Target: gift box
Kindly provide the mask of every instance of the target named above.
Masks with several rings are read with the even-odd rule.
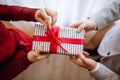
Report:
[[[82,52],[83,50],[83,43],[84,35],[84,31],[80,32],[81,33],[77,33],[75,28],[64,27],[54,26],[50,28],[46,28],[41,24],[35,24],[34,29],[33,41],[32,45],[33,43],[32,48],[34,50],[36,50],[39,46],[41,44],[43,45],[43,49],[42,52],[49,53],[59,54],[68,55],[76,56],[79,53],[77,52]]]

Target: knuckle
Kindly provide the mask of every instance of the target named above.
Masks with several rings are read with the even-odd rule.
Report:
[[[55,11],[52,16],[53,17],[58,15],[57,11],[56,13]]]
[[[39,55],[35,53],[34,52],[33,56],[36,57]]]

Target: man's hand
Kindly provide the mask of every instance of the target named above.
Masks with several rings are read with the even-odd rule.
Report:
[[[95,62],[95,61],[91,59],[86,57],[86,56],[90,55],[86,52],[82,52],[84,53],[79,53],[78,56],[72,57],[71,55],[70,60],[77,65],[82,67],[88,69],[89,71],[95,69],[96,65],[97,67],[97,62]]]
[[[80,32],[85,29],[86,32],[92,30],[94,30],[96,25],[95,21],[92,19],[90,19],[76,23],[70,26],[73,28],[77,28],[77,32]]]

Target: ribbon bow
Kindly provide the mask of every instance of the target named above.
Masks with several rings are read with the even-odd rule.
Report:
[[[62,41],[59,37],[58,39],[58,35],[59,27],[52,27],[51,29],[49,28],[48,27],[45,33],[49,38],[51,42],[51,46],[50,49],[51,47],[50,51],[53,52],[57,52],[54,50],[58,50],[56,49],[58,45],[63,51],[68,52],[65,48],[64,50],[64,47],[61,46]]]

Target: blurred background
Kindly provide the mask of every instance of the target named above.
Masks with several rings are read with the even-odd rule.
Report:
[[[49,8],[58,12],[58,19],[56,25],[60,26],[61,27],[68,27],[72,24],[79,21],[87,19],[87,17],[88,17],[101,9],[110,2],[113,0],[0,0],[0,4],[14,5],[21,6],[29,7],[34,8]],[[12,80],[94,80],[86,69],[84,69],[74,64],[70,61],[68,56],[60,55],[53,54],[47,59],[39,61],[29,66],[27,70],[24,71],[19,75],[15,78]],[[11,24],[20,29],[24,31],[32,37],[33,31],[33,29],[35,22],[17,21],[18,22],[12,21],[10,21],[10,25]]]

